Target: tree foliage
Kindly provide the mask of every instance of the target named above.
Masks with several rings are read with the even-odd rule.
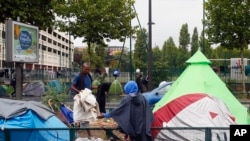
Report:
[[[221,1],[215,0],[208,0],[205,7],[206,11],[206,18],[205,22],[206,26],[206,32],[208,36],[209,41],[215,43],[220,43],[221,45],[222,46],[230,48],[245,48],[250,42],[250,29],[249,31],[250,25],[250,5],[249,1],[245,0],[219,0]]]
[[[135,47],[133,56],[134,60],[134,64],[135,68],[139,68],[141,71],[145,72],[147,69],[147,64],[144,62],[147,62],[147,46],[148,38],[146,29],[142,29],[137,32],[137,39],[135,43],[135,44],[134,48]]]
[[[195,27],[193,31],[193,34],[191,40],[191,55],[192,55],[198,50],[199,46],[199,42],[198,37],[199,37],[197,27]]]
[[[56,0],[31,0],[33,1],[27,0],[1,0],[0,3],[0,22],[4,23],[6,19],[11,19],[16,21],[18,17],[20,18],[20,22],[26,23],[30,23],[31,24],[39,27],[39,29],[45,29],[53,26],[55,17],[53,12],[54,6],[57,2]]]
[[[186,23],[184,24],[183,24],[180,31],[179,42],[179,53],[178,57],[177,62],[180,66],[180,69],[184,69],[186,65],[186,62],[185,64],[186,60],[190,57],[189,53],[190,54],[188,50],[188,47],[190,43],[190,35],[188,29],[188,24]]]
[[[126,37],[130,35],[134,32],[134,28],[132,28],[130,22],[136,16],[132,8],[133,0],[84,0],[65,0],[65,2],[58,4],[55,11],[60,19],[57,20],[57,25],[61,31],[66,31],[71,33],[75,37],[84,37],[83,42],[87,42],[88,48],[92,42],[98,45],[105,45],[105,41],[109,41],[115,39],[122,41],[124,41]]]
[[[182,25],[180,32],[179,40],[179,44],[180,48],[182,48],[186,50],[187,52],[188,50],[188,46],[190,43],[190,35],[188,29],[188,24],[186,23]]]
[[[206,32],[208,36],[208,40],[213,43],[218,43],[222,46],[228,48],[237,48],[240,50],[241,62],[243,62],[243,52],[248,46],[250,42],[250,9],[250,4],[248,0],[209,0],[205,3],[206,15]],[[245,83],[244,68],[242,64],[241,66],[242,81],[243,91],[241,92],[245,93]]]

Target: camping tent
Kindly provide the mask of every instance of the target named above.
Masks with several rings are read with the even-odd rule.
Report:
[[[172,85],[168,92],[167,92],[159,102],[157,102],[153,110],[155,119],[153,127],[215,127],[229,127],[230,124],[250,124],[250,119],[247,110],[247,108],[240,103],[229,90],[226,85],[217,75],[210,66],[211,62],[204,56],[199,49],[192,57],[187,60],[188,67],[184,71]],[[226,112],[226,116],[222,116],[223,120],[229,122],[224,122],[224,124],[217,124],[214,117],[213,113],[217,115],[225,115],[225,113],[221,108],[220,106],[224,107],[223,109],[229,109]],[[153,135],[156,139],[160,136],[167,135],[167,132],[163,130],[159,132],[153,132]],[[200,105],[196,105],[197,109],[193,109],[192,108],[193,112],[187,112],[195,102],[197,103],[199,101]],[[206,114],[210,120],[204,120],[204,117],[200,118],[205,111],[210,114]],[[179,118],[179,122],[169,123],[178,117]],[[210,100],[209,104],[205,104],[210,99],[217,99],[219,100],[212,101]],[[185,116],[181,115],[183,113],[187,114]],[[222,101],[219,104],[218,101]],[[214,122],[215,124],[211,124]]]
[[[32,96],[43,96],[45,93],[45,86],[43,82],[41,81],[33,81],[35,82],[30,82],[25,85],[23,89],[23,95]]]
[[[60,81],[56,80],[50,80],[47,85],[47,87],[50,87],[55,89],[58,94],[62,93],[64,89]]]
[[[47,128],[67,128],[67,126],[60,121],[49,108],[39,102],[31,101],[24,101],[4,99],[0,99],[0,126],[2,130],[1,132],[0,130],[0,140],[6,140],[7,137],[5,136],[4,131],[6,129],[12,129],[9,134],[10,136],[10,141],[35,141],[33,140],[46,141],[52,140],[61,141],[69,141],[69,131],[67,130],[13,130],[15,129],[22,128],[27,129],[31,129],[40,128],[38,129]]]

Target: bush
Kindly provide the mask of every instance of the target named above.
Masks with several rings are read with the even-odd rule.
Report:
[[[60,104],[66,102],[69,98],[70,97],[68,85],[67,87],[66,83],[60,82],[60,85],[63,87],[60,87],[62,90],[61,94],[60,92],[59,94],[57,88],[49,85],[46,86],[47,92],[46,90],[45,95],[46,96],[42,97],[42,103],[50,107],[51,108],[53,108],[54,111],[59,111],[59,108]],[[53,101],[53,105],[52,105],[49,104],[49,100],[52,100]],[[52,107],[50,106],[54,106]]]

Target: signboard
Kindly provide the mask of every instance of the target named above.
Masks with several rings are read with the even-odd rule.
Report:
[[[242,70],[241,72],[242,67],[240,66],[244,65],[244,68],[247,64],[247,58],[243,58],[244,63],[242,65],[241,58],[231,58],[230,64],[231,72],[231,79],[236,80],[241,80],[241,74]]]
[[[27,24],[22,23],[10,20],[7,20],[6,23],[6,61],[11,62],[37,63],[39,60],[39,54],[38,49],[39,39],[38,37],[39,31],[38,27]]]

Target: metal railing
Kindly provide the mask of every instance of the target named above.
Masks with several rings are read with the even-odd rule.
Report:
[[[73,128],[6,128],[1,130],[0,133],[0,141],[13,141],[15,140],[17,136],[22,135],[20,139],[20,141],[23,139],[32,137],[31,135],[35,135],[33,137],[40,137],[39,141],[40,140],[67,141],[73,141],[77,139],[78,137],[83,138],[84,138],[84,136],[80,136],[79,132],[88,130],[93,131],[104,134],[105,138],[104,140],[110,139],[111,138],[116,139],[120,138],[113,132],[119,130],[118,128],[75,128],[71,127]],[[168,140],[189,141],[199,140],[208,141],[229,141],[230,139],[230,132],[229,128],[223,127],[167,127],[165,128],[151,128],[152,132],[162,132],[158,135],[156,140]],[[26,134],[30,136],[25,136]],[[106,132],[101,132],[101,131],[105,131]],[[98,134],[99,138],[101,137]],[[35,138],[33,139],[36,140]]]

